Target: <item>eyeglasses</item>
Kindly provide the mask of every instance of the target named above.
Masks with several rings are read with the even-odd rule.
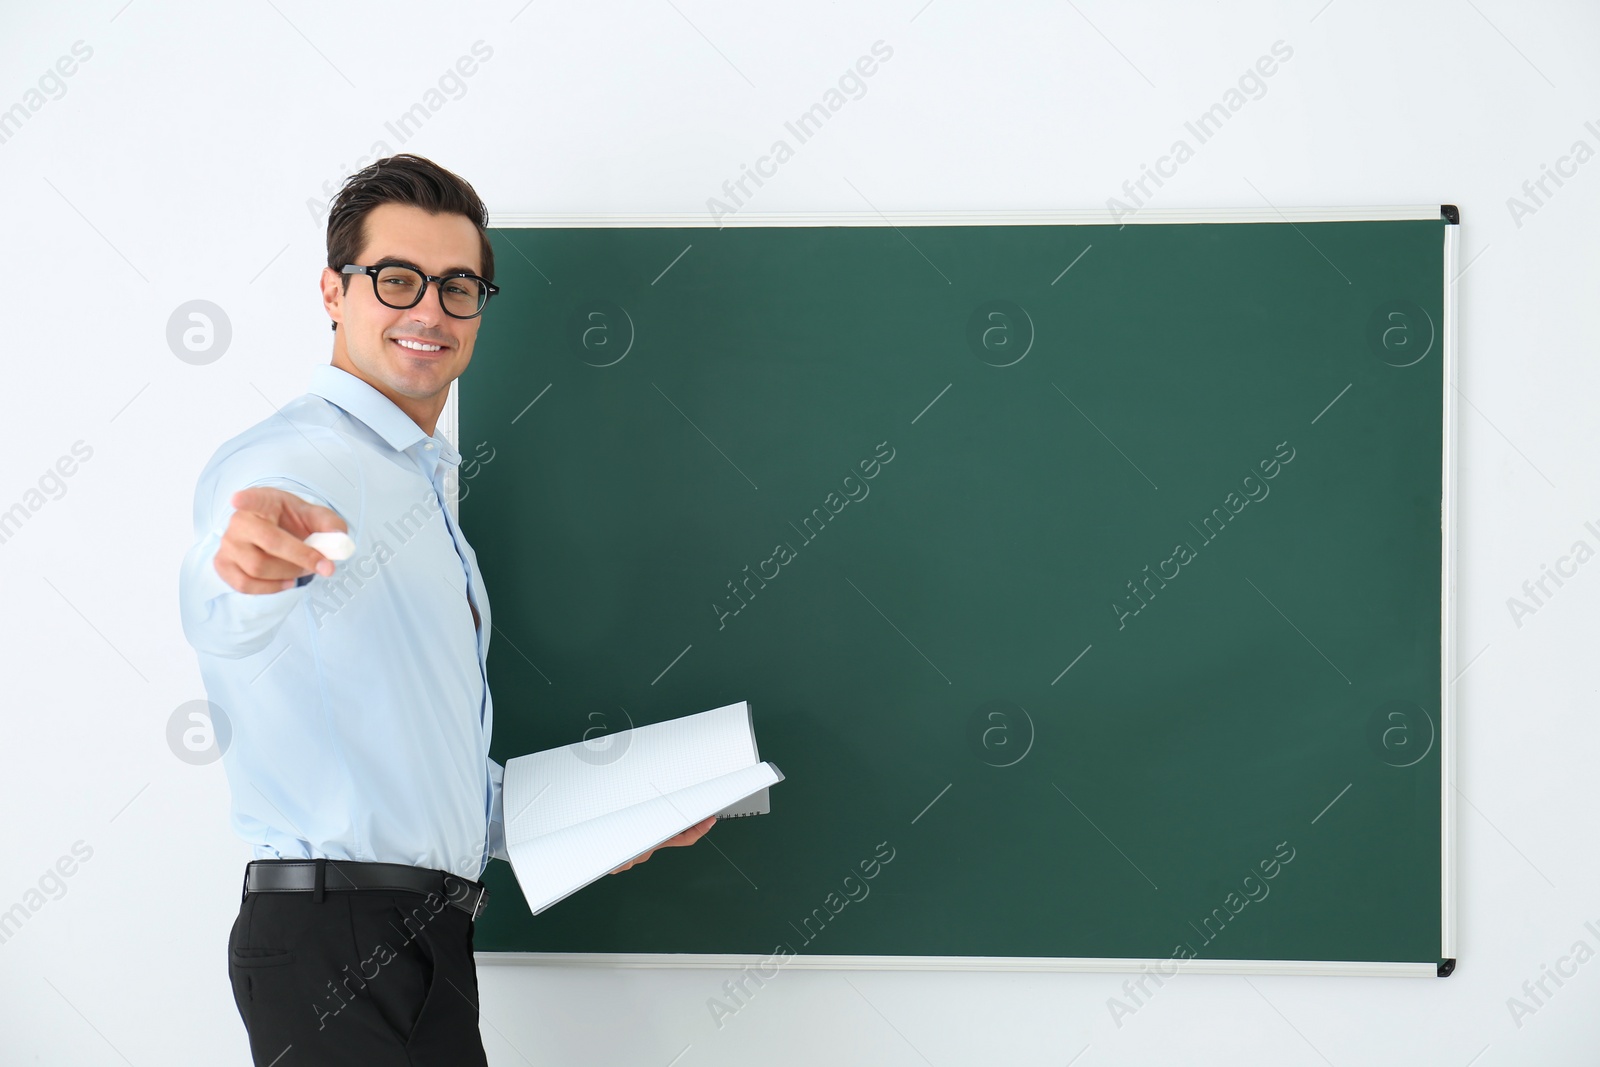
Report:
[[[415,268],[397,264],[366,266],[347,264],[341,270],[342,275],[364,274],[371,277],[377,299],[386,306],[397,309],[408,309],[420,303],[430,281],[437,286],[443,310],[453,317],[467,319],[478,316],[484,309],[490,296],[499,292],[499,288],[485,279],[467,272],[462,272],[442,277],[427,275]]]

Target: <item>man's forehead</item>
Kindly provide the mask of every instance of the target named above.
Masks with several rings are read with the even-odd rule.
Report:
[[[480,272],[481,246],[476,228],[466,216],[455,213],[432,214],[414,205],[381,204],[367,215],[364,228],[366,241],[362,262],[370,264],[396,260],[420,266],[430,273]]]

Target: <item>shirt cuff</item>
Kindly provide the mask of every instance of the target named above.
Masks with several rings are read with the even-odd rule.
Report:
[[[214,560],[221,538],[212,532],[191,550],[185,560],[180,581],[180,613],[185,634],[191,645],[199,651],[228,658],[237,658],[254,654],[271,644],[280,626],[305,595],[302,590],[313,575],[304,576],[294,588],[271,593],[247,594],[232,589],[215,570]]]
[[[503,810],[503,766],[490,758],[488,762],[491,796],[488,835],[489,852],[491,857],[510,862],[510,858],[505,841]]]

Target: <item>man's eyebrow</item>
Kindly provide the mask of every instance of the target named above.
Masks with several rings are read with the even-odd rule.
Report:
[[[377,260],[373,266],[386,266],[393,265],[404,266],[421,271],[418,265],[408,260],[394,256],[386,256]],[[446,276],[463,273],[477,276],[477,271],[470,266],[456,265],[445,268],[440,276]]]

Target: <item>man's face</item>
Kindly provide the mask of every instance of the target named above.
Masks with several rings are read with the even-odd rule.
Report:
[[[336,349],[341,341],[347,357],[362,377],[387,395],[422,401],[438,396],[469,364],[481,317],[460,320],[443,312],[436,283],[429,282],[423,299],[411,309],[392,309],[378,300],[370,276],[351,275],[347,292],[343,290],[341,274],[325,267],[322,282],[324,300],[331,317],[340,323]],[[426,274],[441,276],[463,269],[481,273],[481,250],[478,232],[470,219],[460,214],[432,214],[411,204],[385,203],[371,210],[364,221],[365,246],[354,262],[370,266],[392,258],[421,269]],[[442,346],[438,351],[423,351],[401,345],[402,340]]]

